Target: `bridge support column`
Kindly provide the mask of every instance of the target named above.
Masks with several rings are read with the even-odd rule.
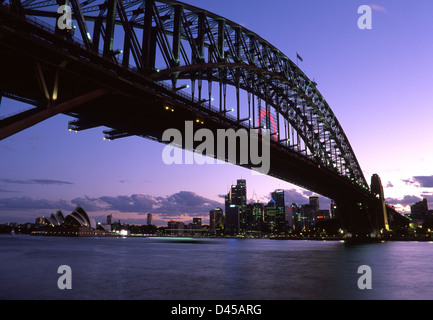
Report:
[[[343,229],[347,232],[351,239],[359,241],[369,240],[373,238],[379,239],[378,238],[382,237],[383,233],[389,230],[386,207],[384,202],[380,199],[373,199],[366,201],[359,202],[355,201],[336,201],[337,208],[336,213],[341,222]]]
[[[337,218],[341,220],[342,227],[352,238],[363,239],[370,238],[371,234],[377,234],[377,228],[375,228],[375,224],[372,218],[374,214],[371,210],[371,206],[369,204],[361,202],[357,202],[356,200],[336,200],[336,212]]]
[[[389,226],[387,213],[385,201],[383,188],[380,177],[376,174],[373,174],[371,180],[371,190],[372,192],[376,197],[375,205],[377,214],[377,219],[378,227],[381,229],[389,231]]]

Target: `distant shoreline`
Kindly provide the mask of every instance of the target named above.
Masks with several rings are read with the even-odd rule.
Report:
[[[80,238],[106,238],[110,237],[129,238],[138,238],[161,239],[179,239],[179,241],[192,239],[192,240],[215,239],[234,239],[238,240],[257,239],[263,239],[285,241],[335,241],[344,242],[349,244],[354,243],[369,243],[392,242],[433,242],[433,238],[421,237],[414,237],[390,236],[379,238],[338,237],[314,236],[308,237],[304,236],[300,237],[298,236],[264,237],[253,237],[231,236],[223,236],[219,237],[207,236],[201,236],[197,237],[186,235],[139,235],[135,234],[125,235],[114,234],[110,236],[97,234],[82,236],[72,236],[56,235],[36,235],[38,237],[49,237]],[[0,233],[0,235],[23,236],[21,235],[35,236],[27,233],[18,233],[14,234],[6,233]]]

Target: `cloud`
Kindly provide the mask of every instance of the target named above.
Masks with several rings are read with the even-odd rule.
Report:
[[[309,196],[312,196],[313,194],[312,192],[308,191],[292,189],[285,189],[284,191],[285,201],[288,206],[292,203],[301,204],[305,204],[309,203]]]
[[[430,192],[430,193],[425,192],[421,194],[421,197],[426,198],[429,203],[433,202],[433,193]]]
[[[377,11],[386,13],[387,11],[385,7],[375,4],[371,4],[370,6],[373,11]]]
[[[386,186],[386,188],[390,188],[394,187],[394,186],[389,180]]]
[[[85,197],[77,198],[71,200],[71,203],[75,205],[79,205],[83,207],[87,212],[91,212],[108,211],[110,207],[107,203],[99,198],[91,198],[87,196],[83,196]]]
[[[193,192],[185,191],[181,191],[164,197],[157,197],[149,195],[139,194],[135,194],[128,196],[113,196],[91,197],[85,196],[77,198],[70,201],[64,200],[55,201],[44,199],[37,199],[29,197],[18,197],[0,198],[0,217],[17,221],[21,219],[31,220],[39,216],[44,216],[59,209],[66,215],[73,211],[77,205],[81,205],[91,216],[103,217],[101,221],[105,219],[104,215],[108,213],[118,215],[118,218],[136,223],[145,221],[145,215],[151,211],[162,225],[165,221],[173,219],[182,221],[192,219],[192,217],[209,217],[209,211],[217,207],[223,208],[223,203],[205,198]]]
[[[420,197],[412,195],[405,195],[404,197],[400,199],[396,198],[386,198],[386,202],[391,205],[395,205],[408,206],[413,204],[422,200]]]
[[[309,197],[313,196],[317,195],[316,194],[308,190],[290,189],[284,189],[284,197],[286,205],[289,206],[293,203],[295,203],[299,205],[309,204]],[[327,197],[319,196],[319,204],[321,208],[325,208],[330,205],[330,201]],[[273,193],[269,193],[269,198],[264,200],[263,202],[268,202],[271,198],[271,194]]]
[[[122,212],[128,213],[135,212],[140,213],[144,211],[150,211],[158,208],[158,202],[153,196],[147,195],[137,194],[129,196],[120,196],[112,197],[108,196],[100,197],[98,200],[106,204],[107,208],[110,210],[116,210]]]
[[[431,176],[414,176],[413,178],[421,187],[428,188],[432,188],[433,186],[433,175]]]
[[[53,201],[45,199],[37,199],[30,197],[12,197],[8,198],[4,198],[0,199],[0,211],[7,211],[28,210],[49,209],[56,210],[58,209],[70,211],[74,210],[75,206],[69,202],[64,200]]]
[[[13,152],[15,149],[7,145],[3,145],[5,146],[2,146],[2,148],[8,151]]]
[[[35,134],[37,135],[33,135],[28,138],[29,140],[33,141],[44,140],[44,138],[39,136],[40,135]]]
[[[20,191],[12,190],[11,190],[0,188],[0,193],[20,193]]]
[[[205,205],[209,205],[210,203],[208,202],[214,202],[207,199],[192,192],[185,191],[181,191],[172,195],[167,198],[170,204],[181,205],[191,207],[195,207]]]
[[[429,176],[414,176],[411,178],[401,180],[407,185],[408,185],[420,188],[433,188],[433,175]]]
[[[0,182],[14,184],[30,184],[49,185],[69,185],[74,184],[73,182],[57,180],[43,179],[30,179],[26,180],[10,179],[0,179]]]
[[[137,213],[142,216],[148,212],[156,213],[166,217],[185,215],[195,216],[208,215],[210,210],[224,205],[222,203],[208,199],[190,191],[182,191],[165,197],[157,197],[149,195],[135,194],[128,196],[119,195],[117,196],[104,196],[96,198],[83,197],[70,200],[73,204],[82,206],[85,210],[90,212],[95,211],[117,211],[123,213]]]
[[[417,183],[416,182],[413,178],[408,178],[410,179],[402,179],[403,182],[407,185],[413,186]]]

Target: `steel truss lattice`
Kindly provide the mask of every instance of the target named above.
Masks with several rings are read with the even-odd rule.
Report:
[[[48,0],[44,1],[30,0],[10,0],[9,5],[21,11],[26,17],[39,20],[59,33],[87,49],[128,69],[143,75],[151,80],[171,87],[172,91],[187,94],[194,101],[217,110],[224,115],[248,128],[269,128],[276,143],[295,151],[301,156],[348,179],[368,191],[369,187],[347,137],[332,110],[317,88],[317,84],[309,79],[286,55],[260,36],[238,24],[208,11],[181,2],[170,0]],[[73,30],[58,30],[57,21],[63,14],[57,11],[60,5],[69,5],[72,9]],[[128,135],[116,131],[118,137]]]

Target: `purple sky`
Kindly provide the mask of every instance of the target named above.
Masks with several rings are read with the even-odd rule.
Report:
[[[408,210],[407,206],[426,197],[433,209],[433,150],[431,140],[433,69],[433,21],[431,17],[433,2],[429,0],[405,1],[391,0],[369,3],[373,9],[373,30],[360,30],[357,25],[359,1],[335,0],[322,1],[314,0],[274,0],[266,2],[256,0],[216,1],[185,0],[185,2],[201,7],[239,23],[263,37],[294,61],[298,51],[304,61],[298,65],[307,75],[318,83],[318,88],[335,113],[348,137],[368,181],[374,173],[379,174],[385,187],[385,197],[401,211]],[[112,213],[115,219],[132,223],[145,223],[145,212],[154,212],[156,224],[165,225],[166,219],[191,220],[193,216],[208,217],[209,210],[223,203],[221,196],[227,192],[231,184],[242,178],[247,180],[248,198],[269,201],[269,193],[280,187],[287,190],[287,202],[306,203],[310,193],[287,183],[270,177],[253,175],[250,171],[231,165],[165,165],[161,158],[163,145],[137,137],[132,137],[115,141],[103,141],[102,127],[77,133],[67,131],[68,116],[59,115],[0,142],[0,223],[33,221],[38,216],[46,215],[60,207],[67,215],[78,202],[99,221],[104,221],[107,214]],[[0,107],[0,117],[27,107],[4,98]],[[321,207],[328,209],[328,202],[322,198]]]

